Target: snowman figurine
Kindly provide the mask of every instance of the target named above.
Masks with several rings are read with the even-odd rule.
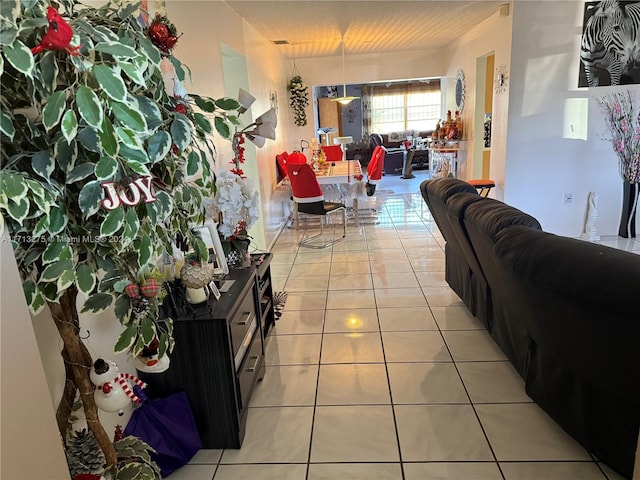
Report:
[[[149,373],[160,373],[165,371],[169,368],[170,362],[169,356],[165,353],[162,357],[159,357],[159,342],[157,338],[155,338],[150,345],[144,347],[143,350],[139,356],[135,357],[134,364],[138,371]]]
[[[94,397],[97,407],[104,411],[123,415],[125,407],[132,401],[136,404],[141,403],[140,393],[134,393],[134,390],[145,388],[147,384],[142,381],[133,375],[120,372],[115,362],[106,360],[100,358],[95,361],[93,368],[90,373],[90,379],[95,386]],[[132,390],[131,381],[135,384]]]

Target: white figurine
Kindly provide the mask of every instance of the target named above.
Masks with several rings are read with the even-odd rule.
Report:
[[[136,377],[127,373],[120,372],[115,362],[106,360],[100,358],[94,362],[94,366],[90,373],[90,379],[95,386],[94,397],[97,407],[106,412],[118,413],[118,415],[123,415],[125,407],[132,401],[136,404],[140,403],[141,399],[132,391],[131,381],[141,388],[145,388],[146,384]]]
[[[596,224],[598,216],[598,204],[599,194],[596,192],[590,192],[588,199],[588,205],[587,218],[585,224],[585,230],[581,237],[583,240],[592,241],[597,241],[601,239],[597,232]]]

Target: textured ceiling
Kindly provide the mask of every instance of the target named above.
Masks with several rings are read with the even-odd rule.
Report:
[[[445,46],[496,12],[505,1],[478,0],[472,1],[408,1],[380,0],[376,1],[306,0],[289,1],[269,0],[251,0],[247,1],[227,1],[228,5],[233,9],[269,41],[287,40],[289,45],[275,45],[286,58],[302,58],[341,55],[341,39],[344,34],[346,54],[360,54],[428,49]]]

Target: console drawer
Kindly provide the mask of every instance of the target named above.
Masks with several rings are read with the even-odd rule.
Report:
[[[253,338],[250,347],[247,352],[238,373],[238,378],[240,394],[240,409],[244,409],[247,405],[244,404],[248,399],[251,390],[256,381],[256,377],[259,373],[263,362],[262,345],[261,339],[258,332]]]
[[[237,312],[229,323],[229,327],[234,358],[242,350],[246,351],[250,343],[251,339],[247,342],[247,336],[252,334],[248,331],[253,327],[254,321],[256,317],[255,312],[255,307],[253,295],[247,294]],[[236,362],[236,370],[243,359],[240,358],[240,362]]]

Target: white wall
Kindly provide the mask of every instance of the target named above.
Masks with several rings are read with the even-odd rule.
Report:
[[[186,87],[188,91],[215,98],[226,96],[220,42],[231,47],[246,58],[248,70],[248,90],[256,99],[250,111],[241,116],[242,123],[246,125],[251,122],[251,115],[258,116],[271,107],[271,92],[275,93],[278,100],[278,124],[275,141],[268,140],[263,148],[257,150],[247,141],[246,160],[243,170],[260,190],[262,205],[262,214],[259,221],[250,232],[260,249],[268,249],[275,239],[289,212],[287,202],[273,201],[276,184],[275,155],[290,148],[288,138],[290,122],[286,84],[287,64],[272,44],[261,36],[223,1],[167,0],[167,14],[180,33],[184,32],[174,52],[177,57],[191,68],[192,80]],[[230,141],[218,137],[215,141],[217,151],[216,168],[229,168],[233,155]],[[237,97],[237,89],[234,94],[229,96]]]
[[[483,138],[484,130],[475,131],[474,124],[476,99],[480,94],[484,99],[484,91],[478,93],[476,87],[484,89],[484,81],[476,82],[476,67],[478,58],[494,53],[496,66],[503,65],[509,70],[510,60],[511,16],[503,17],[496,13],[463,36],[449,49],[446,76],[442,80],[442,88],[444,93],[443,112],[456,110],[455,93],[455,83],[457,70],[463,70],[466,83],[466,92],[463,112],[464,140],[461,145],[465,150],[458,155],[460,164],[457,175],[459,179],[472,179],[474,162],[483,160],[474,158],[473,145],[476,134]],[[508,94],[494,94],[492,112],[492,126],[491,165],[490,176],[496,183],[496,187],[491,196],[501,199],[503,195],[507,122]]]
[[[0,300],[0,319],[1,331],[0,362],[1,450],[0,478],[4,480],[68,480],[69,475],[60,437],[55,420],[55,413],[50,399],[49,392],[26,302],[18,276],[18,270],[8,237],[3,236],[0,242],[1,253]]]
[[[609,142],[601,140],[607,128],[595,99],[614,90],[627,89],[640,92],[640,85],[622,87],[577,88],[584,2],[576,1],[539,2],[535,1],[516,1],[513,10],[513,28],[512,55],[509,84],[509,126],[507,140],[505,187],[505,201],[537,217],[545,230],[567,236],[579,236],[583,229],[588,195],[591,190],[600,193],[597,228],[600,235],[616,235],[622,202],[622,181],[618,175],[617,159]],[[564,193],[573,193],[573,204],[564,204]]]

